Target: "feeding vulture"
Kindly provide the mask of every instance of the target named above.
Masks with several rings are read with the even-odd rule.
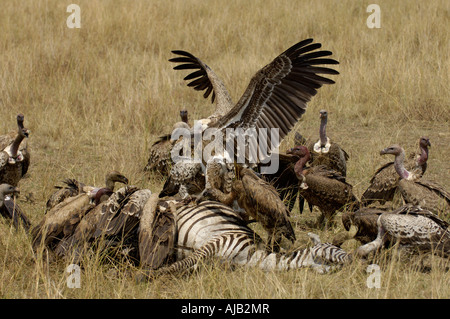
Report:
[[[336,70],[320,66],[326,64],[339,64],[336,60],[328,58],[332,53],[328,51],[314,51],[321,47],[321,43],[313,43],[313,39],[307,39],[296,44],[285,51],[253,76],[246,90],[238,102],[234,104],[223,83],[207,65],[191,54],[185,51],[171,51],[179,56],[168,60],[180,64],[173,68],[177,70],[191,69],[196,70],[184,78],[192,81],[187,84],[197,90],[206,90],[204,95],[206,99],[212,92],[212,102],[216,101],[216,110],[209,118],[198,121],[194,128],[194,132],[209,134],[207,138],[203,137],[203,144],[200,148],[202,157],[200,162],[196,161],[179,161],[173,165],[170,174],[170,183],[179,187],[183,198],[190,195],[184,185],[195,178],[201,172],[206,175],[206,163],[215,156],[220,156],[232,162],[242,160],[243,164],[255,164],[259,161],[264,161],[271,153],[277,149],[282,140],[290,131],[306,110],[307,104],[322,85],[335,82],[318,74],[334,75],[339,74]],[[245,142],[245,149],[239,149],[239,144],[235,141],[242,137],[241,132],[247,132],[250,140]],[[256,137],[254,133],[258,130],[259,145],[254,144]],[[204,152],[207,146],[210,153]],[[278,134],[274,133],[270,129],[275,129]],[[264,129],[266,134],[261,134]]]

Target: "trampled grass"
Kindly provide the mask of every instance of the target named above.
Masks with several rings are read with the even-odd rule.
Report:
[[[307,111],[296,127],[307,138],[318,138],[318,110],[324,108],[329,111],[328,134],[349,152],[348,178],[357,196],[361,195],[375,169],[388,160],[377,155],[381,149],[394,143],[402,144],[408,152],[413,151],[420,135],[428,135],[432,144],[426,176],[450,189],[450,126],[450,52],[448,23],[450,14],[448,1],[376,1],[381,9],[381,29],[369,29],[366,24],[368,4],[355,1],[275,1],[269,0],[235,1],[76,1],[81,9],[81,29],[69,29],[66,24],[68,3],[54,0],[44,1],[4,1],[0,13],[0,134],[15,130],[15,116],[20,112],[25,114],[25,124],[31,131],[29,142],[32,153],[32,162],[28,175],[20,183],[21,192],[20,205],[35,224],[43,217],[46,201],[52,190],[62,179],[72,177],[89,184],[101,185],[107,172],[113,169],[123,172],[134,185],[160,191],[163,182],[158,177],[144,175],[149,145],[162,133],[170,132],[181,108],[189,109],[191,120],[209,116],[214,106],[197,92],[187,87],[182,79],[187,73],[172,70],[170,50],[186,50],[198,56],[221,76],[236,102],[253,74],[292,44],[309,37],[322,44],[340,63],[334,85],[322,87],[310,103]],[[450,298],[449,260],[429,257],[424,263],[432,266],[429,272],[422,271],[420,260],[380,259],[381,288],[367,288],[367,264],[359,261],[335,273],[320,275],[308,270],[275,273],[243,268],[232,270],[216,263],[204,265],[191,276],[158,279],[148,284],[135,284],[133,276],[136,269],[126,264],[100,263],[101,256],[88,257],[81,273],[81,289],[67,288],[67,261],[50,264],[33,256],[28,236],[23,230],[15,231],[3,220],[0,224],[0,298],[389,298]],[[299,229],[305,221],[316,217],[318,212],[299,214],[297,208],[292,215],[300,246],[307,243],[306,235]],[[317,233],[326,241],[342,228],[339,223],[336,230]],[[289,135],[281,145],[282,150],[292,144],[293,136]],[[357,247],[351,242],[345,245],[349,252]]]

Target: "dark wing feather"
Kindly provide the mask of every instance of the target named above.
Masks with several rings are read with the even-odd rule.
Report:
[[[140,214],[145,203],[151,194],[151,191],[146,189],[140,190],[133,186],[126,186],[113,194],[102,208],[102,214],[100,218],[99,225],[94,233],[94,237],[98,237],[102,235],[118,235],[122,233],[126,234],[139,223]]]
[[[339,64],[334,59],[324,59],[320,57],[332,55],[330,51],[322,51],[310,52],[321,47],[320,43],[312,44],[313,39],[307,39],[296,44],[284,52],[269,64],[256,73],[238,103],[213,126],[220,128],[231,127],[240,127],[244,129],[252,127],[278,128],[280,132],[280,141],[268,144],[269,151],[278,146],[280,142],[290,131],[306,110],[307,104],[323,84],[331,84],[335,81],[316,75],[320,73],[329,74],[340,74],[335,70],[322,67],[314,67],[314,65],[329,64]]]
[[[231,105],[232,101],[230,96],[223,83],[219,77],[204,63],[199,59],[190,53],[182,50],[175,50],[171,52],[181,57],[169,59],[170,62],[179,63],[183,63],[174,67],[175,70],[196,70],[185,77],[184,80],[189,81],[188,86],[192,87],[196,90],[201,91],[205,90],[203,97],[208,98],[212,91],[212,104],[217,96],[217,105]]]
[[[13,221],[13,225],[17,228],[19,227],[19,223],[22,223],[23,227],[27,232],[31,224],[28,218],[14,200],[10,199],[5,199],[4,202],[4,206],[7,213],[12,220]]]
[[[176,227],[175,216],[169,203],[163,200],[159,201],[158,195],[154,193],[147,202],[144,208],[139,228],[139,253],[141,266],[152,269],[157,269],[163,265],[171,255],[174,249],[174,243],[176,235]]]

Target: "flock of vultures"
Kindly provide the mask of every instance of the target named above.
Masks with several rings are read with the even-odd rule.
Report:
[[[274,152],[307,110],[307,104],[322,85],[335,83],[328,77],[340,74],[330,66],[338,64],[331,56],[332,52],[320,49],[322,44],[306,39],[290,47],[253,76],[241,98],[235,103],[220,78],[202,61],[186,51],[171,51],[176,56],[169,60],[177,65],[173,69],[189,71],[184,78],[190,87],[203,92],[203,96],[215,103],[215,112],[210,116],[190,124],[187,110],[180,111],[181,120],[173,125],[174,131],[181,130],[187,134],[161,136],[151,147],[145,174],[157,174],[165,178],[164,188],[159,192],[130,185],[128,178],[116,170],[107,173],[104,185],[87,185],[75,179],[65,179],[48,199],[45,213],[39,223],[33,226],[19,206],[19,183],[33,161],[27,146],[29,131],[24,124],[24,114],[17,115],[17,131],[0,136],[0,213],[17,228],[24,226],[35,252],[52,260],[63,259],[82,264],[89,252],[101,250],[108,259],[128,260],[140,268],[138,277],[143,280],[166,274],[192,270],[202,261],[213,257],[234,265],[258,267],[267,270],[283,270],[310,267],[322,273],[339,268],[357,258],[366,259],[393,245],[409,254],[434,254],[447,259],[450,255],[450,234],[449,229],[450,193],[437,183],[426,179],[429,138],[418,136],[417,150],[408,155],[400,145],[390,145],[379,153],[391,159],[375,172],[368,187],[359,199],[353,194],[352,187],[346,180],[348,153],[327,136],[328,112],[321,109],[317,140],[305,140],[299,132],[295,132],[295,145],[284,154]],[[311,243],[301,248],[291,249],[290,245],[305,228],[291,225],[291,215],[297,201],[300,213],[307,207],[318,218],[308,229],[329,230],[341,222],[347,232],[336,235],[332,243],[325,243],[313,232],[308,233]],[[238,146],[239,133],[225,134],[231,132],[256,132],[277,129],[278,136],[265,136],[256,143],[251,137]],[[202,140],[201,149],[188,138],[198,133],[208,132],[213,138]],[[354,252],[347,252],[340,246],[349,238],[361,242]],[[268,173],[263,169],[276,158],[278,165],[276,171]],[[203,155],[200,160],[192,160],[194,152]],[[265,233],[260,236],[255,229],[263,229]],[[356,233],[350,236],[355,227]]]

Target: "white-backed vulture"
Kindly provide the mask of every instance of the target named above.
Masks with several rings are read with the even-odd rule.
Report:
[[[398,243],[401,248],[411,252],[419,251],[422,252],[430,252],[445,258],[450,257],[450,239],[449,224],[430,211],[414,205],[405,205],[390,213],[381,214],[377,220],[378,232],[376,239],[371,242],[359,247],[356,252],[360,257],[365,257],[373,251],[385,246],[387,242],[394,243]]]
[[[300,184],[299,193],[308,203],[318,207],[322,213],[317,222],[317,226],[322,227],[331,222],[335,212],[344,208],[348,210],[354,210],[359,208],[359,202],[353,193],[351,185],[346,182],[344,177],[338,172],[330,169],[322,165],[305,168],[306,163],[310,160],[310,154],[307,146],[296,146],[287,152],[300,158],[295,165],[294,169]]]
[[[31,224],[28,218],[17,204],[15,199],[10,197],[21,192],[18,188],[8,184],[0,184],[0,215],[7,219],[11,219],[15,227],[18,228],[20,223],[27,232]]]
[[[24,118],[23,114],[19,114],[17,117],[18,130],[14,138],[12,134],[4,135],[0,137],[0,183],[5,183],[13,186],[17,186],[21,178],[27,173],[30,162],[30,154],[27,143],[23,139],[28,138],[30,131],[23,126]]]
[[[202,152],[207,145],[209,149],[217,151],[221,149],[226,151],[222,154],[208,154],[202,153],[202,163],[195,163],[187,161],[184,165],[174,165],[171,170],[170,175],[180,177],[175,182],[179,185],[184,185],[184,180],[192,180],[202,167],[204,169],[211,156],[221,156],[235,162],[237,157],[247,164],[255,164],[259,161],[263,160],[280,145],[281,141],[290,131],[306,110],[307,104],[322,85],[336,83],[332,80],[321,76],[319,74],[335,75],[339,73],[335,70],[317,65],[334,64],[339,64],[335,59],[323,58],[331,55],[331,51],[314,51],[321,47],[321,43],[312,43],[313,39],[307,39],[292,46],[281,54],[270,63],[258,71],[252,78],[246,90],[237,103],[233,104],[230,96],[222,82],[206,64],[188,52],[178,50],[172,52],[182,57],[172,58],[171,62],[182,63],[174,69],[194,69],[194,72],[185,77],[185,80],[194,80],[187,84],[197,90],[206,90],[204,97],[209,96],[212,91],[213,101],[217,100],[216,111],[209,117],[199,122],[197,132],[205,132],[218,138],[208,139],[209,143],[203,141]],[[244,149],[239,149],[239,144],[236,140],[240,138],[239,130],[249,133],[250,141]],[[272,140],[271,129],[276,129],[279,135]],[[177,172],[185,169],[189,168],[190,174]],[[261,135],[261,130],[266,130],[267,136]],[[191,169],[192,164],[198,165],[198,169]],[[257,137],[261,138],[258,144],[254,143]],[[230,144],[234,151],[224,146]],[[180,187],[184,192],[186,187]],[[183,197],[191,195],[184,193]]]
[[[395,169],[393,160],[381,166],[374,174],[370,181],[370,185],[366,189],[361,198],[361,203],[364,205],[368,205],[374,202],[379,201],[382,205],[387,201],[392,201],[394,197],[400,178]],[[429,151],[428,149],[431,145],[428,137],[423,136],[419,140],[419,153],[412,153],[408,158],[404,164],[407,170],[414,172],[418,176],[422,177],[426,170]]]
[[[400,145],[393,145],[384,149],[380,153],[380,155],[390,154],[395,156],[394,165],[395,170],[400,177],[397,188],[405,203],[408,203],[414,205],[420,205],[422,208],[430,210],[438,214],[444,213],[448,214],[450,207],[450,193],[437,183],[433,181],[427,180],[420,176],[423,174],[407,170],[404,163],[405,157],[405,151]]]

